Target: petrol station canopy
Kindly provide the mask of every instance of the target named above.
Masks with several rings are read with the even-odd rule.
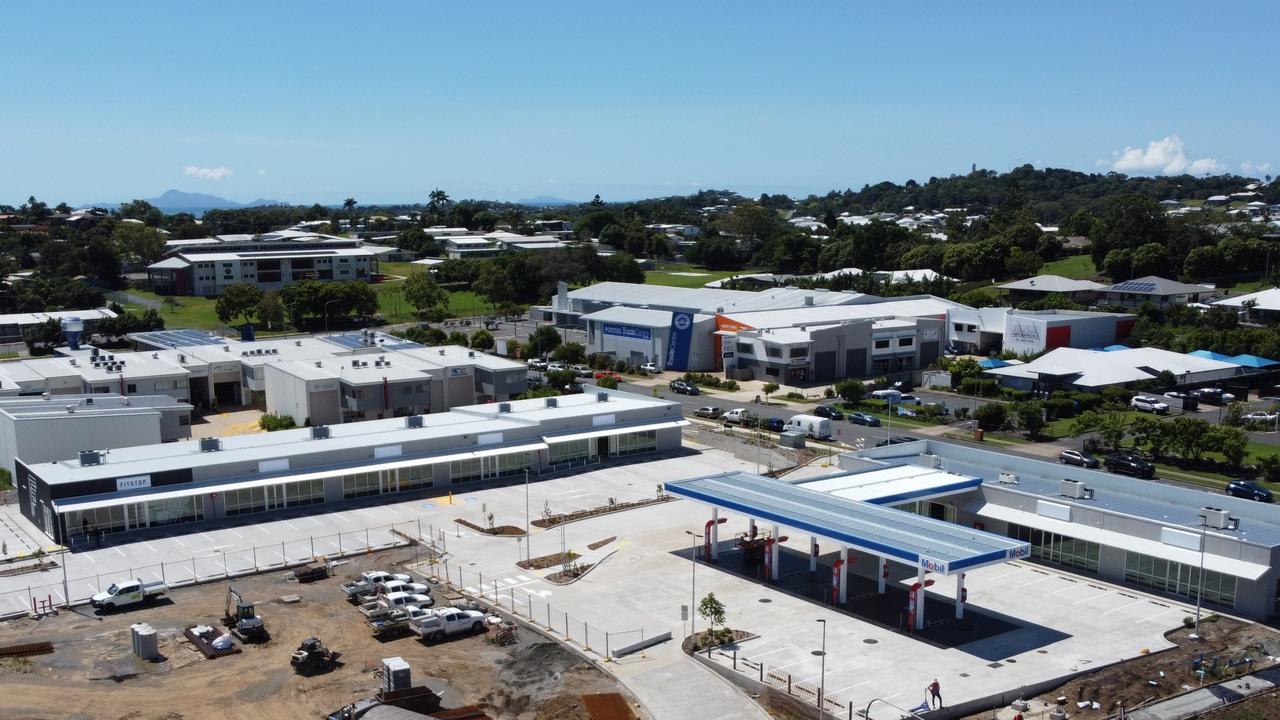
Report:
[[[876,504],[874,500],[850,499],[812,488],[812,483],[796,484],[748,472],[734,471],[720,474],[664,483],[668,492],[761,520],[765,520],[836,541],[863,553],[882,556],[931,572],[948,575],[1010,560],[1029,557],[1030,543]],[[966,477],[942,472],[933,472],[950,478],[936,479],[939,484],[967,486]],[[878,470],[859,474],[868,482]]]

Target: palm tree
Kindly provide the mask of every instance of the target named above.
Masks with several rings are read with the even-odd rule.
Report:
[[[434,214],[440,209],[448,205],[451,201],[447,193],[439,188],[435,188],[429,195],[428,211]]]
[[[357,201],[353,198],[348,197],[343,203],[343,208],[347,211],[352,231],[354,229],[354,211],[357,205]]]

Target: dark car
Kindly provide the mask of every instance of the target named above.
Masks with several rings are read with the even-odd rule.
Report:
[[[1059,453],[1059,461],[1063,464],[1069,464],[1087,468],[1098,468],[1100,465],[1099,459],[1081,451],[1068,449]]]
[[[917,438],[909,436],[892,436],[891,438],[877,443],[875,447],[882,447],[892,445],[914,442],[918,440]]]
[[[682,380],[674,380],[669,383],[669,387],[671,391],[679,394],[694,395],[699,395],[700,392],[697,386]]]
[[[1273,502],[1273,497],[1272,492],[1268,489],[1248,480],[1241,480],[1240,479],[1229,482],[1225,489],[1226,493],[1235,497],[1245,498],[1262,502]]]
[[[871,427],[878,427],[882,424],[879,418],[868,413],[860,412],[851,412],[847,415],[849,423],[858,424]]]
[[[774,432],[782,432],[786,427],[786,423],[782,418],[776,417],[771,417],[762,421],[761,426],[763,429]]]
[[[564,395],[579,394],[584,393],[584,389],[582,384],[574,382],[564,386],[562,392]]]
[[[843,420],[845,416],[843,412],[831,406],[825,405],[819,405],[813,409],[813,415],[834,420]]]
[[[1154,478],[1156,468],[1153,464],[1131,453],[1117,452],[1108,456],[1104,463],[1107,470],[1116,473],[1127,474],[1143,478]]]

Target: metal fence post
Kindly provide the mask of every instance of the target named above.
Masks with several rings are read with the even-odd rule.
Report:
[[[606,630],[606,652],[604,658],[607,663],[610,659],[610,633]]]
[[[500,603],[498,583],[497,579],[493,580],[494,594],[494,602],[500,609]]]
[[[367,553],[372,550],[369,533],[369,529],[367,526],[365,529],[366,540],[366,544],[365,549]]]
[[[254,570],[257,571],[258,569],[258,564],[256,554],[256,545],[251,547],[253,559]],[[224,566],[225,568],[225,563]]]
[[[338,554],[341,558],[344,554],[342,546],[342,539],[341,535],[342,535],[341,531],[337,534],[338,544]]]
[[[420,543],[422,535],[421,530],[421,521],[419,517],[416,520],[417,529],[416,540]]]
[[[589,627],[586,621],[583,621],[584,629],[584,650],[591,651],[589,640]]]
[[[167,585],[167,580],[165,570],[165,564],[163,560],[160,562],[161,568],[162,583]],[[65,583],[65,568],[64,570],[64,585]]]
[[[551,607],[549,603],[547,605],[547,626],[549,630],[552,626],[551,625]]]
[[[313,560],[315,558],[314,543],[314,537],[310,535],[309,540],[310,552],[310,556]]]
[[[287,553],[285,548],[285,544],[282,540],[281,544],[282,566],[288,565]]]
[[[567,611],[564,612],[565,630],[565,637],[566,641],[571,641],[571,636],[569,626],[569,620]]]
[[[484,591],[483,576],[481,571],[477,571],[478,577],[478,585],[480,593],[479,593],[482,599],[484,596]],[[462,580],[462,573],[460,569],[460,585]]]
[[[514,595],[514,587],[509,588],[509,596],[511,604],[512,613],[516,614],[515,602]]]
[[[192,580],[193,584],[197,582],[198,576],[196,565],[196,558],[193,554],[191,560],[192,566],[193,576]]]
[[[229,566],[227,562],[225,549],[222,553],[222,564],[224,568],[224,577],[229,577]]]

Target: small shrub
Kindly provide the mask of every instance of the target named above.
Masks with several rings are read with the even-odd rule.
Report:
[[[736,391],[740,389],[739,385],[736,381],[732,380],[727,380],[722,383],[722,388],[728,391]]]
[[[823,397],[827,399],[835,398],[835,390],[831,387],[824,388]]]
[[[268,432],[290,429],[297,427],[296,422],[292,416],[268,413],[260,417],[258,424],[261,429]]]
[[[802,401],[806,399],[802,393],[794,391],[789,391],[784,396],[786,399]]]

